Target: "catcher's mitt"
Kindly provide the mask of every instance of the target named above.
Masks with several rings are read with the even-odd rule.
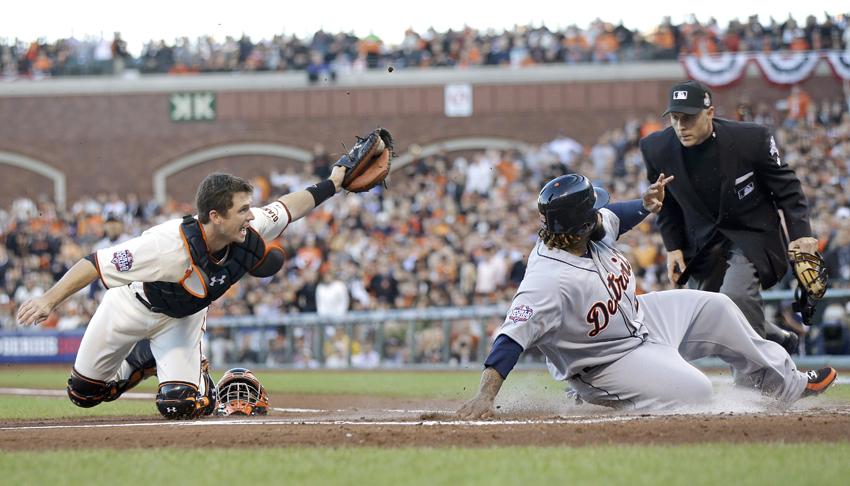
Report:
[[[823,298],[827,287],[827,273],[824,260],[819,252],[813,254],[796,250],[792,250],[788,252],[790,262],[799,285],[795,293],[795,301],[793,305],[793,310],[800,313],[804,324],[809,325],[810,320],[813,315],[818,301]]]
[[[353,192],[366,192],[380,183],[387,187],[386,178],[390,170],[390,162],[393,155],[393,140],[389,130],[378,128],[364,138],[359,137],[356,144],[333,165],[346,166],[347,170],[342,185],[343,189]]]

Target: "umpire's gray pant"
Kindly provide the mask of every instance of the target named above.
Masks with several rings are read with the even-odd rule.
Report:
[[[706,268],[706,272],[691,276],[688,284],[690,288],[725,294],[739,307],[751,326],[759,336],[781,344],[784,340],[786,333],[776,325],[767,321],[764,314],[760,282],[755,267],[738,247],[733,245],[728,251],[722,251],[722,247],[718,247],[707,254],[707,261],[701,264],[701,268]]]

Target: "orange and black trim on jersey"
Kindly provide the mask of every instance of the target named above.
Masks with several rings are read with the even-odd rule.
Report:
[[[109,289],[109,287],[106,283],[104,279],[101,271],[97,254],[99,253],[96,251],[89,255],[86,259],[92,262],[94,265],[98,275],[98,277],[105,289]]]
[[[192,388],[197,391],[198,389],[198,385],[189,382],[177,380],[169,380],[171,381],[167,381],[160,383],[158,389],[161,389],[164,385],[171,384],[180,384],[188,386]]]
[[[183,278],[179,282],[182,287],[192,296],[201,299],[205,298],[208,293],[208,287],[203,277],[192,256],[192,254],[187,238],[181,227],[180,234],[182,239],[190,261],[190,269],[186,271]],[[185,282],[195,273],[203,288],[203,294],[199,294],[188,287]],[[202,237],[204,234],[202,225],[200,225]],[[206,244],[206,240],[204,235],[205,246]]]
[[[275,202],[279,203],[284,209],[286,211],[287,215],[287,223],[277,236],[276,235],[275,239],[280,238],[285,230],[287,229],[289,225],[292,221],[292,218],[291,213],[287,206],[281,201],[279,199],[275,201]]]

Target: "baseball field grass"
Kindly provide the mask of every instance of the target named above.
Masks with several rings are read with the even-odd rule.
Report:
[[[540,484],[744,484],[846,484],[850,473],[850,438],[836,442],[721,442],[672,445],[653,444],[517,447],[504,435],[483,447],[383,447],[331,446],[198,448],[191,444],[157,447],[109,449],[108,442],[85,445],[59,442],[36,450],[12,450],[5,446],[0,454],[0,484],[91,484],[91,477],[122,484],[260,482],[271,484],[518,484],[530,481]],[[472,396],[478,386],[479,370],[453,372],[407,371],[257,371],[270,394],[346,395],[460,401]],[[88,409],[74,408],[62,394],[55,397],[0,395],[0,421],[30,420],[42,421],[105,417],[158,417],[152,401],[123,399]],[[64,367],[4,367],[0,373],[0,387],[62,390],[69,370]],[[564,390],[542,370],[513,373],[502,391],[530,399],[559,399]],[[828,391],[829,401],[850,404],[850,385],[836,385]],[[133,391],[152,393],[156,388],[156,379],[149,380]],[[262,427],[255,427],[251,433],[262,433]],[[0,429],[0,444],[6,431]]]
[[[479,370],[459,371],[265,371],[256,372],[270,394],[358,395],[394,398],[444,399],[465,400],[472,397],[478,389]],[[157,414],[153,402],[144,400],[118,400],[87,409],[72,406],[65,397],[24,397],[0,394],[0,419],[68,418]],[[0,374],[0,388],[17,388],[63,390],[69,370],[63,367],[6,367]],[[545,371],[514,371],[503,386],[502,395],[521,395],[530,401],[558,399],[563,393],[563,387],[552,380]],[[828,394],[830,399],[850,403],[850,385],[839,385],[831,387]],[[134,388],[134,392],[156,393],[157,379],[150,378]],[[220,377],[222,371],[212,370],[213,379]],[[23,399],[28,403],[27,407],[20,407]]]
[[[707,485],[718,484],[751,485],[846,485],[849,469],[844,459],[850,454],[850,445],[842,443],[800,446],[792,444],[713,444],[680,446],[530,447],[511,447],[507,444],[489,448],[325,448],[221,449],[136,449],[117,451],[107,449],[4,452],[0,457],[1,483],[13,485],[36,484],[90,484],[93,477],[115,484],[245,484],[457,485],[462,484],[513,485],[526,483],[541,484]]]

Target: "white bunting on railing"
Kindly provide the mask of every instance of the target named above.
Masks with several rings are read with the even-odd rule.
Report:
[[[835,76],[843,80],[850,80],[850,51],[830,51],[826,53],[826,58],[831,69]]]
[[[743,75],[749,60],[749,55],[745,53],[722,53],[722,54],[707,56],[686,56],[681,59],[689,78],[699,81],[711,87],[721,87],[732,83],[740,79]]]
[[[768,81],[774,84],[785,85],[791,85],[800,83],[810,77],[821,58],[820,53],[815,51],[799,52],[786,52],[755,53],[754,58],[759,68]]]

